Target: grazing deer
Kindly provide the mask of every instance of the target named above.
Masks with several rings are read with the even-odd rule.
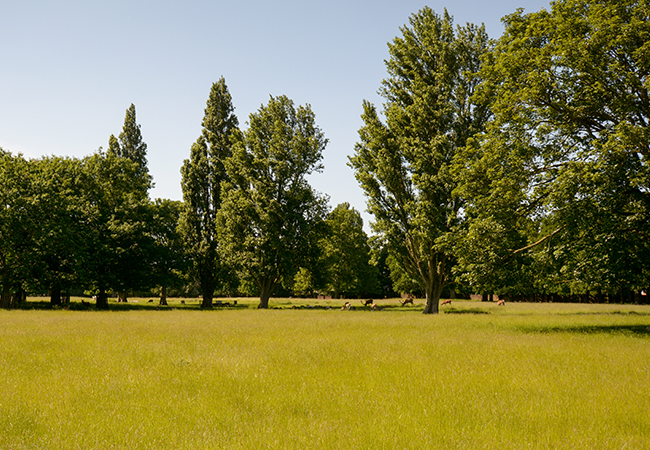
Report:
[[[371,299],[366,299],[368,300],[361,300],[363,306],[370,306],[375,302]]]
[[[412,295],[408,295],[405,299],[401,300],[400,303],[403,307],[404,306],[409,303],[412,305],[414,305],[414,298]]]
[[[498,306],[505,306],[505,300],[501,299],[502,300],[498,300],[497,305]]]
[[[441,306],[447,304],[451,304],[452,300],[450,299],[446,299],[448,300],[443,300],[440,304]]]

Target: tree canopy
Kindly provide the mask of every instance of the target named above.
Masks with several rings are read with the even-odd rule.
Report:
[[[224,161],[228,178],[222,185],[225,196],[219,215],[221,235],[221,254],[235,267],[242,278],[255,283],[260,291],[260,308],[268,308],[269,299],[276,285],[284,279],[292,281],[299,268],[310,260],[317,241],[317,229],[326,214],[326,200],[310,186],[306,176],[322,169],[321,159],[327,140],[315,121],[315,116],[309,105],[296,107],[287,96],[270,97],[269,103],[250,115],[248,129],[235,135],[232,155]]]
[[[458,164],[463,167],[461,192],[468,198],[469,234],[462,243],[468,249],[483,247],[492,255],[481,263],[464,265],[471,279],[483,285],[517,259],[520,270],[535,274],[527,286],[510,286],[515,291],[572,294],[592,291],[612,293],[647,288],[650,248],[650,174],[648,166],[650,103],[648,96],[650,62],[648,2],[564,0],[553,3],[551,10],[525,14],[520,10],[504,19],[506,31],[496,44],[492,63],[483,67],[482,75],[486,80],[480,91],[481,98],[493,101],[494,118],[485,134],[479,137],[459,155]],[[475,250],[467,254],[466,263],[478,256]]]
[[[383,81],[380,93],[386,100],[384,107],[385,123],[381,121],[375,107],[364,101],[363,126],[359,131],[360,140],[350,161],[367,198],[368,209],[374,216],[373,230],[382,237],[395,263],[416,283],[420,284],[426,293],[427,302],[424,313],[438,312],[438,301],[443,288],[449,281],[454,257],[448,242],[462,204],[461,200],[453,195],[455,180],[451,173],[452,158],[472,135],[482,130],[489,116],[489,109],[484,103],[475,101],[473,94],[480,80],[477,75],[482,57],[489,49],[489,41],[484,28],[469,24],[454,29],[452,19],[445,9],[442,17],[427,7],[410,17],[410,25],[401,28],[402,35],[389,44],[390,59],[386,63],[389,77]]]

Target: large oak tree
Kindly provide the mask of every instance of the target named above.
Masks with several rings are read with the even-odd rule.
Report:
[[[479,280],[515,258],[527,257],[532,292],[570,294],[600,292],[627,296],[650,286],[650,180],[650,96],[650,19],[648,2],[628,0],[564,0],[554,2],[551,9],[528,14],[519,11],[505,18],[506,31],[495,47],[493,64],[484,67],[481,95],[493,99],[495,115],[486,135],[467,148],[461,162],[466,169],[462,189],[472,200],[467,209],[470,216],[470,236],[484,238],[465,241],[465,247],[486,249],[492,260],[472,267],[473,279]],[[489,229],[490,233],[478,233],[479,229]]]

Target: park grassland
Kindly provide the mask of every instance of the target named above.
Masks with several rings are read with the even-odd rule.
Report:
[[[195,309],[112,311],[0,311],[0,449],[344,449],[458,448],[479,449],[641,449],[650,447],[650,307],[610,305],[486,304],[475,302],[456,302],[438,316],[422,316],[420,306],[380,311],[327,309],[259,310],[248,308],[202,311]]]

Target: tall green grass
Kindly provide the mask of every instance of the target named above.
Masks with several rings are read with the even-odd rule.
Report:
[[[380,311],[300,310],[184,310],[107,312],[55,311],[0,311],[0,449],[200,449],[397,448],[546,449],[635,449],[650,448],[650,389],[650,308],[644,306],[507,304],[505,308],[473,302],[455,302],[436,317],[421,315],[419,307]],[[448,314],[464,310],[488,314]]]

